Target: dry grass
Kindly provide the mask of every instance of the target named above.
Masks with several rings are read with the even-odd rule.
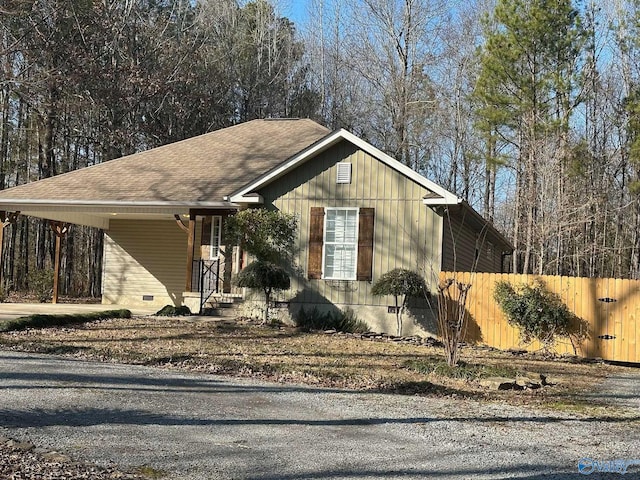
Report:
[[[510,403],[525,404],[593,414],[599,410],[592,400],[582,402],[581,393],[590,391],[605,378],[622,368],[604,364],[580,363],[557,359],[553,361],[529,355],[524,356],[473,348],[463,348],[462,361],[491,375],[502,371],[535,372],[549,375],[559,381],[558,385],[535,390],[490,392],[482,387],[472,373],[461,379],[441,368],[443,353],[441,348],[360,339],[347,336],[318,333],[303,333],[291,327],[268,327],[245,322],[159,317],[135,317],[94,322],[82,326],[50,328],[0,334],[0,345],[6,348],[38,352],[64,354],[82,358],[150,365],[212,373],[266,378],[272,380],[361,390],[502,400]],[[423,364],[434,365],[433,372],[427,368],[421,373],[411,366],[418,360]]]

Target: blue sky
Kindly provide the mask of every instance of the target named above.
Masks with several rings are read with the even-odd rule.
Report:
[[[306,23],[308,13],[307,11],[310,0],[280,0],[277,4],[280,8],[281,14],[294,22],[298,29]]]

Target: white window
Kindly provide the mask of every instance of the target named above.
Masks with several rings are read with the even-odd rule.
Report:
[[[324,279],[356,280],[358,228],[358,208],[327,208],[325,218],[323,260]]]
[[[211,229],[210,252],[210,259],[217,259],[220,253],[221,235],[221,230],[222,216],[212,216]]]

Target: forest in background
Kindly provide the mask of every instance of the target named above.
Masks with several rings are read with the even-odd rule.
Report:
[[[467,201],[505,234],[516,247],[512,268],[517,272],[575,276],[640,278],[640,0],[595,1],[539,0],[309,0],[308,22],[298,26],[284,16],[275,0],[3,0],[0,6],[0,189],[38,180],[256,118],[279,117],[309,117],[333,129],[344,127]],[[31,273],[50,269],[54,240],[46,221],[21,217],[4,231],[3,290],[26,290]],[[100,295],[103,232],[74,224],[63,244],[61,291],[82,296]]]

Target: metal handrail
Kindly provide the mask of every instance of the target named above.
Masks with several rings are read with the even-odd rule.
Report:
[[[196,289],[195,291],[200,292],[200,313],[202,313],[205,304],[210,299],[212,295],[219,292],[219,274],[220,264],[219,259],[215,259],[207,260],[199,259],[193,261],[193,280],[192,285],[194,285]]]

